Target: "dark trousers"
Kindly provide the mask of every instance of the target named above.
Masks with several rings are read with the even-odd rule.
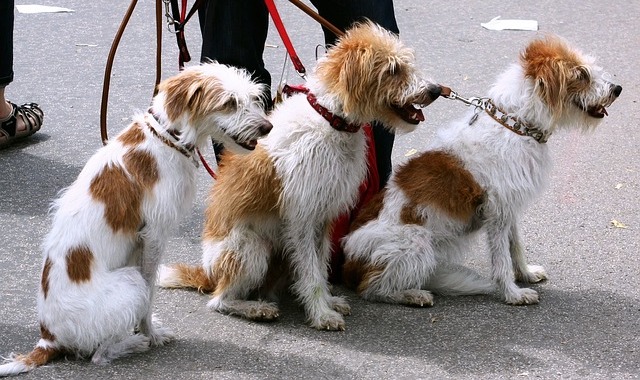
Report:
[[[264,66],[263,55],[268,29],[269,15],[263,0],[210,0],[198,11],[203,39],[201,60],[205,61],[209,59],[247,69],[254,79],[271,86],[271,76]],[[321,15],[341,30],[347,29],[352,23],[367,18],[397,34],[398,30],[392,0],[311,0]],[[374,123],[373,128],[381,188],[385,185],[391,172],[391,158],[394,136],[378,123]],[[326,45],[333,45],[337,37],[323,27]],[[270,91],[265,95],[268,107],[272,106]],[[216,147],[216,153],[221,147]]]
[[[14,0],[0,0],[0,87],[4,87],[13,81],[14,74],[13,69],[13,38],[14,16]]]

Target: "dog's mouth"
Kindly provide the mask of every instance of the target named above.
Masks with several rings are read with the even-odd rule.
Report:
[[[424,114],[420,108],[424,108],[440,97],[443,88],[439,85],[429,84],[431,85],[426,86],[426,90],[417,95],[406,100],[408,102],[403,105],[393,104],[392,108],[401,119],[409,124],[416,125],[425,120]]]
[[[603,118],[608,115],[608,113],[605,106],[603,105],[597,105],[585,106],[579,103],[576,103],[576,105],[590,116],[594,118]]]
[[[396,105],[392,105],[392,107],[398,116],[404,121],[412,125],[416,125],[425,120],[424,114],[423,114],[422,110],[415,107],[411,104],[405,104],[407,105],[400,106]]]
[[[589,116],[596,118],[603,118],[608,115],[608,113],[605,107],[601,105],[596,105],[598,106],[592,106],[588,107],[586,111]]]
[[[247,141],[241,141],[235,140],[236,143],[243,148],[251,151],[255,149],[258,143],[259,142],[255,139]]]

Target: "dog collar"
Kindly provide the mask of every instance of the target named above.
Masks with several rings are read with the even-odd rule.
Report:
[[[172,141],[168,138],[157,131],[145,117],[145,123],[146,125],[153,135],[163,142],[166,145],[176,150],[186,157],[190,159],[198,169],[199,164],[194,155],[195,148],[190,144],[186,146],[181,145],[178,141],[178,135],[167,131],[175,141]],[[160,124],[156,115],[150,110],[149,114],[153,116],[156,121]]]
[[[531,137],[539,143],[546,143],[550,135],[551,134],[538,128],[532,126],[528,123],[511,116],[498,107],[491,99],[482,99],[480,108],[481,108],[492,118],[501,125],[519,135]],[[470,124],[476,119],[474,118]]]
[[[308,92],[307,95],[307,99],[309,103],[324,119],[328,121],[333,128],[339,131],[341,131],[353,133],[358,132],[360,128],[359,124],[348,123],[342,118],[332,113],[326,108],[321,105],[317,102],[317,98],[312,93]]]

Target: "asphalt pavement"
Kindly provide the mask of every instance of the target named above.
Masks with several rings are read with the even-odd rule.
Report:
[[[594,379],[640,379],[640,296],[639,292],[640,164],[637,155],[640,140],[639,77],[634,68],[640,61],[640,1],[430,1],[395,0],[402,40],[414,49],[419,68],[436,81],[448,85],[464,96],[481,96],[530,39],[545,33],[557,33],[594,57],[624,90],[598,129],[592,133],[563,132],[552,136],[549,142],[555,161],[551,187],[522,217],[522,231],[529,263],[545,266],[550,280],[534,286],[542,298],[539,305],[517,307],[504,304],[495,296],[437,297],[433,307],[421,309],[364,302],[349,290],[339,287],[335,291],[348,297],[352,309],[345,332],[320,332],[308,327],[300,305],[290,299],[281,306],[281,317],[273,323],[255,323],[207,310],[207,296],[184,291],[158,290],[155,306],[158,316],[176,332],[177,340],[169,345],[101,367],[84,360],[61,360],[21,376],[25,379]],[[106,56],[129,2],[125,0],[103,1],[69,0],[17,0],[18,5],[32,3],[70,8],[74,13],[16,14],[15,37],[15,81],[6,90],[12,102],[38,102],[45,111],[45,126],[35,136],[0,152],[0,355],[29,351],[38,340],[36,297],[42,260],[40,246],[49,226],[48,207],[59,191],[73,181],[89,157],[100,147],[99,110]],[[110,137],[126,125],[133,112],[148,107],[154,80],[155,33],[152,1],[140,2],[119,47],[113,71],[108,117]],[[199,242],[205,195],[213,180],[201,169],[197,202],[170,240],[163,262],[200,262]],[[435,128],[465,111],[464,104],[442,98],[425,109],[426,120],[414,133],[398,137],[394,152],[394,162],[402,162],[414,149],[418,151],[428,142]],[[287,1],[276,0],[284,21],[306,67],[312,69],[317,45],[322,43],[321,27]],[[285,50],[275,30],[270,31],[265,59],[276,83],[281,80]],[[480,26],[495,17],[538,20],[540,31],[492,31]],[[177,72],[177,55],[174,35],[164,33],[163,78]],[[489,258],[481,240],[468,264],[487,275]],[[187,28],[188,46],[195,61],[199,57],[200,35],[195,18]],[[291,84],[302,82],[288,65],[285,76]]]

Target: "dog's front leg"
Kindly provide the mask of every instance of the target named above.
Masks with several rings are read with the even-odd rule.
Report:
[[[328,264],[330,252],[327,223],[301,222],[297,221],[288,225],[286,231],[289,245],[288,254],[293,269],[294,279],[293,289],[303,304],[311,325],[320,330],[345,330],[345,323],[341,313],[348,314],[350,310],[348,304],[340,297],[333,297],[330,293],[328,285]]]
[[[487,235],[492,264],[492,278],[498,284],[499,288],[502,292],[507,303],[515,305],[519,305],[534,304],[538,303],[538,294],[535,290],[527,288],[519,288],[515,283],[513,268],[510,250],[511,223],[501,218],[496,218],[497,220],[487,223]]]
[[[146,314],[139,323],[139,329],[141,333],[149,337],[152,346],[160,346],[165,344],[174,339],[174,333],[168,328],[161,326],[160,322],[154,318],[153,311],[153,301],[155,293],[155,284],[157,276],[157,272],[164,246],[161,239],[154,237],[151,232],[153,230],[146,225],[140,233],[140,239],[142,246],[142,252],[140,266],[141,274],[147,285],[148,307]]]
[[[529,283],[536,283],[547,279],[547,275],[545,270],[542,266],[536,265],[528,265],[526,261],[517,223],[512,223],[509,239],[509,248],[516,279],[518,281]]]

